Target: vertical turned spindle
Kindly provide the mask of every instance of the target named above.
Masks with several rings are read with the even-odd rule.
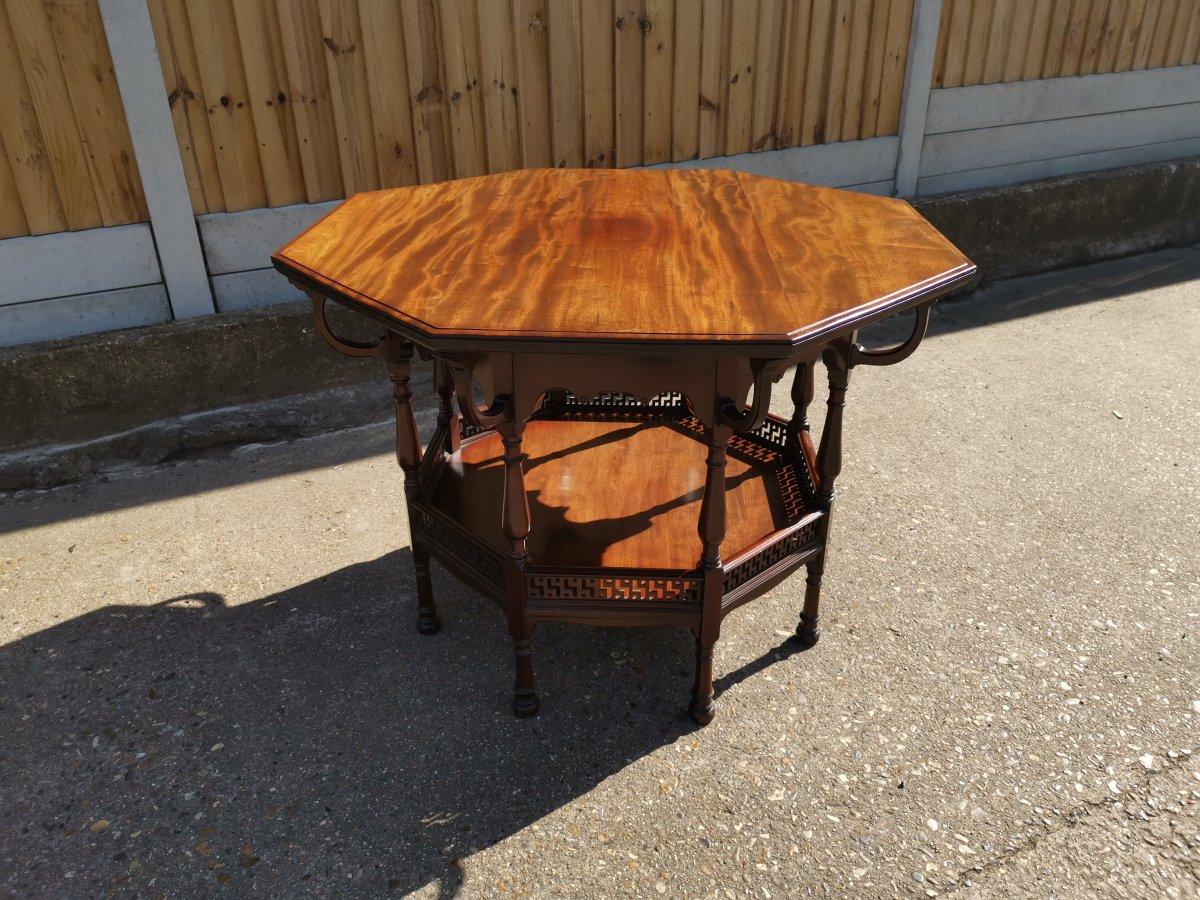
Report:
[[[445,448],[447,452],[454,453],[460,448],[461,436],[460,417],[454,407],[454,386],[449,364],[443,360],[437,360],[435,364],[435,386],[439,402],[437,424],[438,430],[445,429],[447,433]]]
[[[524,480],[524,463],[526,458],[521,450],[524,422],[503,421],[496,426],[504,448],[504,487],[502,509],[502,529],[509,546],[505,567],[506,589],[506,610],[510,634],[514,641],[515,671],[513,710],[518,717],[528,717],[537,713],[540,704],[535,689],[532,661],[532,627],[526,615],[525,584],[525,569],[529,561],[526,539],[530,530],[530,514]]]
[[[721,545],[727,530],[725,484],[726,448],[733,431],[728,426],[718,425],[706,430],[707,453],[705,486],[702,498],[698,529],[703,548],[700,563],[703,579],[701,620],[697,634],[696,671],[689,712],[694,720],[702,725],[709,724],[715,715],[713,679],[713,651],[720,632],[721,606],[724,590],[724,571],[721,558]]]
[[[393,391],[396,419],[396,457],[405,477],[405,491],[410,521],[413,515],[412,502],[419,492],[422,451],[412,406],[412,394],[410,386],[413,345],[393,332],[388,332],[386,339],[386,357]],[[428,553],[414,544],[412,551],[418,603],[418,632],[428,635],[435,633],[441,628],[433,598]]]
[[[788,427],[786,448],[789,452],[804,457],[811,471],[815,472],[815,451],[812,443],[810,425],[808,418],[808,409],[813,399],[815,391],[815,361],[798,364],[795,369],[791,393],[794,411]]]

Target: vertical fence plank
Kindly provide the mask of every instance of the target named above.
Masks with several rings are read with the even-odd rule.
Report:
[[[401,12],[398,5],[387,0],[359,0],[359,14],[374,150],[380,186],[387,188],[414,184],[418,181],[415,143],[412,132],[411,92],[405,50]]]
[[[481,81],[483,93],[487,160],[489,172],[509,171],[519,167],[521,156],[519,123],[516,94],[517,80],[511,9],[509,4],[485,0],[479,7]]]
[[[990,0],[973,0],[968,33],[962,83],[964,85],[974,85],[982,83],[987,54],[991,19],[994,3]]]
[[[49,162],[48,153],[33,108],[33,103],[18,53],[15,38],[6,9],[0,4],[0,81],[5,87],[0,93],[0,131],[16,192],[20,199],[29,232],[35,235],[65,230],[68,226]]]
[[[758,33],[756,42],[752,121],[751,122],[751,150],[772,149],[777,146],[775,127],[778,102],[781,71],[781,41],[783,36],[785,13],[783,0],[759,0]]]
[[[914,14],[913,0],[891,0],[887,30],[887,45],[875,134],[880,136],[896,134],[899,127],[902,93],[905,83],[905,76],[910,40],[910,29]]]
[[[31,0],[8,4],[17,53],[25,72],[25,81],[49,159],[50,167],[68,226],[72,230],[101,226],[103,220],[89,173],[89,163],[75,123],[70,113],[71,105],[67,84],[45,5]]]
[[[296,131],[299,156],[306,197],[309,203],[345,196],[337,145],[336,127],[325,59],[326,48],[323,43],[317,0],[278,0],[277,7],[288,85],[288,104]]]
[[[441,0],[439,17],[444,71],[444,83],[447,97],[451,147],[453,153],[455,178],[485,174],[487,170],[482,100],[479,90],[479,41],[475,0]]]
[[[583,165],[583,104],[582,61],[580,7],[575,0],[547,0],[550,88],[552,112],[552,130],[553,166],[558,167],[579,167]]]
[[[808,37],[811,20],[813,0],[797,0],[789,5],[790,17],[782,54],[780,100],[776,131],[780,145],[789,147],[799,144],[802,127],[805,79],[808,53]]]
[[[611,0],[581,0],[581,25],[583,36],[581,55],[583,72],[583,132],[585,165],[589,167],[610,167],[614,165],[614,104],[613,59],[614,12]]]
[[[28,235],[29,227],[21,203],[15,179],[8,158],[3,139],[3,131],[0,127],[0,239]]]
[[[1192,11],[1186,32],[1184,44],[1179,61],[1179,65],[1194,65],[1200,57],[1200,3],[1197,3]]]
[[[1089,0],[1076,0],[1072,4],[1064,39],[1062,59],[1059,70],[1059,76],[1073,76],[1079,74],[1082,61],[1085,39],[1085,33],[1092,4]]]
[[[830,48],[828,86],[825,99],[826,109],[826,124],[824,136],[825,141],[833,142],[841,140],[842,126],[845,111],[843,102],[846,90],[852,23],[853,0],[836,0],[834,15],[832,44]]]
[[[843,96],[842,126],[840,140],[845,141],[858,139],[860,133],[862,117],[871,27],[871,2],[861,0],[854,4],[851,18],[850,41],[848,48],[846,84]]]
[[[1040,78],[1045,66],[1049,34],[1049,24],[1052,17],[1054,6],[1050,0],[1037,0],[1030,25],[1029,39],[1022,71],[1022,80],[1032,80]]]
[[[1067,28],[1074,0],[1055,0],[1053,10],[1048,23],[1043,66],[1037,77],[1044,78],[1058,77],[1063,62]]]
[[[962,86],[964,82],[972,9],[971,0],[948,0],[952,5],[947,34],[946,55],[944,66],[942,86],[947,87]]]
[[[729,75],[726,86],[727,110],[725,124],[724,155],[747,152],[751,149],[751,133],[753,102],[755,51],[758,33],[758,0],[732,0],[729,42]]]
[[[725,104],[725,88],[727,67],[726,36],[728,28],[728,9],[727,0],[704,0],[702,10],[701,89],[699,117],[699,157],[706,158],[720,154],[723,140],[723,108]]]
[[[1139,39],[1142,21],[1147,0],[1126,0],[1125,14],[1122,23],[1116,58],[1112,68],[1114,72],[1127,71],[1132,67],[1134,56]]]
[[[684,0],[676,6],[675,14],[672,139],[671,158],[675,160],[693,159],[697,156],[699,143],[702,7],[694,0]]]
[[[551,105],[548,73],[549,69],[546,0],[515,0],[514,31],[517,51],[518,99],[521,127],[523,165],[527,167],[549,167],[553,161],[550,124],[551,118]]]
[[[807,54],[807,67],[805,75],[802,128],[799,142],[804,146],[823,143],[825,139],[826,127],[827,87],[829,79],[829,51],[834,20],[833,13],[833,0],[814,0],[811,21]]]
[[[1012,0],[995,0],[990,25],[982,78],[982,83],[996,83],[1003,80],[1008,48],[1012,35]]]
[[[1130,68],[1136,70],[1147,68],[1149,63],[1151,47],[1163,0],[1148,0],[1143,16],[1138,26],[1137,39],[1131,62]]]
[[[437,26],[432,0],[412,0],[401,4],[404,28],[404,48],[407,67],[418,175],[422,183],[441,181],[449,178],[452,172],[447,133],[446,111],[437,38]]]
[[[294,122],[286,102],[286,75],[274,12],[265,0],[241,0],[234,8],[248,93],[247,100],[257,137],[267,201],[271,207],[303,202],[305,195]]]
[[[662,163],[671,159],[672,125],[672,102],[675,48],[674,44],[675,0],[647,0],[644,31],[643,151],[642,156],[644,164]]]
[[[247,89],[240,61],[239,45],[231,4],[225,0],[210,3],[193,1],[186,4],[189,24],[193,39],[203,95],[225,202],[225,209],[232,212],[266,206],[266,197],[252,119],[246,106]]]
[[[1025,59],[1025,54],[1031,38],[1030,31],[1036,0],[1015,0],[1011,16],[1011,32],[1001,77],[1003,82],[1013,82],[1021,80]]]
[[[66,4],[49,4],[47,8],[67,84],[79,140],[86,149],[85,157],[103,224],[109,226],[147,220],[147,211],[135,163],[126,121],[114,75],[98,7],[89,1]]]
[[[864,139],[876,136],[885,59],[887,47],[887,32],[890,9],[890,0],[875,0],[871,12],[870,33],[863,88],[862,111],[857,135]]]
[[[616,0],[616,16],[614,22],[615,143],[616,165],[622,167],[639,164],[642,158],[643,146],[643,82],[644,78],[643,27],[645,8],[643,0]]]
[[[348,193],[379,189],[379,173],[374,151],[374,139],[371,128],[369,95],[362,48],[363,44],[357,6],[352,0],[320,0],[319,6],[327,71],[329,79],[343,180]]]

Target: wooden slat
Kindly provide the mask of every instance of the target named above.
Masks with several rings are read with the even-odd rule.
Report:
[[[729,48],[729,73],[726,89],[726,100],[727,108],[725,126],[724,155],[748,152],[751,148],[751,133],[753,104],[755,53],[758,34],[758,0],[731,0]]]
[[[1178,65],[1182,56],[1187,33],[1187,28],[1194,6],[1186,0],[1182,0],[1178,4],[1174,25],[1169,32],[1163,66],[1173,66]]]
[[[645,37],[644,52],[643,131],[643,162],[650,165],[671,160],[672,124],[672,95],[674,64],[674,30],[675,0],[646,0],[646,15],[643,27]]]
[[[277,17],[270,0],[240,0],[234,8],[248,93],[248,101],[258,145],[268,205],[274,207],[306,201],[294,120],[287,102],[287,78]]]
[[[841,136],[842,142],[859,138],[863,111],[863,103],[871,26],[871,3],[866,0],[860,0],[853,4],[851,23],[850,41],[848,50],[846,84],[843,97],[843,110]]]
[[[208,117],[226,210],[234,211],[265,206],[267,201],[252,118],[247,107],[248,92],[241,64],[237,32],[231,3],[226,0],[214,0],[210,3],[191,0],[185,6],[195,49],[205,107]]]
[[[69,226],[59,198],[47,150],[36,116],[7,11],[0,5],[0,83],[5,86],[0,92],[0,132],[16,192],[22,207],[28,231],[35,235],[65,230]]]
[[[196,149],[192,141],[191,131],[184,103],[178,102],[181,96],[179,88],[180,76],[172,40],[163,5],[159,2],[148,2],[148,8],[171,113],[173,126],[192,208],[198,215],[209,211],[199,170]]]
[[[403,17],[405,58],[408,69],[414,140],[419,180],[423,183],[445,180],[451,176],[452,169],[449,157],[448,126],[437,40],[437,29],[434,8],[431,0],[412,0],[401,5]]]
[[[973,0],[970,22],[968,31],[962,85],[973,85],[982,83],[984,76],[984,67],[986,63],[994,0]]]
[[[510,171],[519,167],[521,158],[520,129],[516,95],[517,80],[511,4],[506,3],[483,2],[479,6],[481,84],[484,106],[485,136],[488,168],[490,172]]]
[[[103,221],[89,172],[89,163],[72,113],[68,88],[45,4],[32,0],[19,0],[8,7],[17,53],[25,73],[25,82],[49,160],[50,167],[68,227],[73,230],[101,226]]]
[[[1044,68],[1049,36],[1049,24],[1052,17],[1054,6],[1051,0],[1036,0],[1030,24],[1028,44],[1025,51],[1021,80],[1034,80],[1040,77]]]
[[[852,24],[853,0],[836,0],[834,7],[827,88],[825,100],[826,106],[825,141],[832,142],[840,140],[844,115],[844,106],[843,102],[846,90]]]
[[[827,87],[829,79],[829,51],[834,23],[832,4],[829,0],[814,0],[810,27],[804,95],[802,129],[799,142],[804,146],[824,143],[827,124]]]
[[[805,78],[807,66],[808,38],[812,12],[812,0],[798,0],[788,5],[789,20],[782,53],[780,99],[777,128],[777,138],[781,147],[790,147],[799,143],[802,124]]]
[[[887,44],[887,32],[890,7],[890,0],[874,0],[871,12],[870,35],[864,81],[862,105],[858,136],[862,138],[875,137],[879,111],[879,103]]]
[[[645,6],[643,0],[616,0],[614,25],[615,143],[615,166],[624,167],[641,163],[643,148],[643,81],[644,63],[642,23],[645,19]]]
[[[439,17],[445,85],[455,177],[467,177],[487,173],[485,130],[483,119],[482,97],[479,91],[479,49],[478,20],[475,0],[440,0]]]
[[[375,157],[381,188],[415,184],[418,180],[416,154],[412,130],[411,92],[404,46],[402,17],[398,5],[384,0],[359,0],[359,13]]]
[[[288,103],[296,131],[302,176],[308,202],[316,202],[345,196],[337,145],[336,127],[325,59],[326,49],[323,42],[317,0],[276,0],[288,87]]]
[[[1030,38],[1030,28],[1034,13],[1035,0],[1014,0],[1007,51],[1000,80],[1004,82],[1012,82],[1021,80],[1025,59],[1025,54]]]
[[[953,0],[942,0],[940,8],[937,39],[935,47],[934,62],[931,84],[932,88],[939,88],[944,86],[946,61],[949,39],[951,19],[953,8]]]
[[[698,154],[699,140],[700,83],[701,69],[702,7],[695,0],[686,0],[676,5],[674,42],[675,52],[673,78],[673,108],[671,160],[693,159]]]
[[[1062,67],[1068,24],[1073,9],[1073,0],[1055,0],[1053,10],[1048,23],[1046,44],[1042,67],[1038,77],[1046,78],[1058,77]]]
[[[1165,0],[1147,0],[1143,15],[1138,25],[1136,45],[1132,57],[1130,68],[1135,69],[1143,69],[1149,67],[1151,49],[1157,23]]]
[[[370,103],[357,3],[352,0],[321,0],[318,4],[326,53],[325,57],[333,105],[343,182],[348,193],[378,189],[380,184],[371,125]]]
[[[548,70],[549,59],[546,0],[514,0],[514,32],[517,55],[518,97],[522,143],[522,164],[526,167],[546,167],[552,165],[551,104]]]
[[[972,6],[971,0],[945,0],[952,5],[946,48],[946,55],[942,83],[944,87],[955,87],[963,84],[971,22]]]
[[[906,69],[910,30],[913,16],[913,0],[890,0],[887,44],[880,96],[879,111],[875,133],[880,136],[891,135],[898,133],[903,88]]]
[[[785,11],[782,0],[759,0],[758,34],[756,41],[753,101],[751,125],[751,150],[773,149],[777,145],[775,127],[781,68],[780,57],[784,26]]]
[[[1127,0],[1110,0],[1107,7],[1106,16],[1096,58],[1095,73],[1109,73],[1115,71],[1116,62],[1120,47],[1124,21],[1128,4]]]
[[[1003,80],[1005,68],[1008,58],[1008,46],[1012,36],[1012,16],[1013,10],[1011,0],[995,0],[991,19],[985,60],[983,70],[982,83],[995,83]]]
[[[1106,36],[1109,31],[1110,0],[1093,0],[1083,33],[1082,50],[1078,74],[1096,74],[1099,70],[1099,63]]]
[[[1151,40],[1146,65],[1150,68],[1156,68],[1168,65],[1167,54],[1171,35],[1178,12],[1180,4],[1179,0],[1159,0],[1159,7],[1153,35]]]
[[[47,7],[67,83],[79,139],[83,144],[93,189],[104,226],[112,226],[147,221],[148,213],[134,159],[133,149],[98,7],[93,2],[51,3]]]
[[[1073,0],[1064,38],[1062,58],[1058,74],[1062,76],[1074,76],[1080,73],[1085,41],[1085,33],[1093,0]]]
[[[1191,65],[1200,60],[1200,2],[1193,9],[1189,22],[1184,43],[1179,62],[1180,65]]]
[[[1139,43],[1146,7],[1148,0],[1126,0],[1126,11],[1122,24],[1116,59],[1113,65],[1113,71],[1117,72],[1126,71],[1132,68],[1136,49]]]
[[[2,130],[0,130],[0,239],[21,236],[29,234],[29,226],[25,216],[15,179],[5,149]]]
[[[553,164],[557,167],[581,167],[583,163],[583,116],[580,7],[575,0],[548,0],[549,71],[553,74],[550,84],[552,111],[552,134]]]
[[[702,13],[702,34],[699,127],[699,157],[704,158],[719,155],[723,141],[723,130],[721,126],[725,101],[725,84],[727,80],[727,55],[724,51],[727,46],[725,38],[729,25],[729,9],[726,0],[703,0]]]

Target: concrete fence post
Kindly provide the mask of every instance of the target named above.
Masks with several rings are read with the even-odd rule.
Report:
[[[942,0],[917,0],[914,6],[901,108],[898,152],[894,191],[895,196],[911,199],[915,197],[925,133],[926,120],[932,81],[942,4]]]
[[[180,156],[146,0],[99,0],[99,6],[150,218],[151,227],[173,316],[182,318],[211,314],[216,311]]]

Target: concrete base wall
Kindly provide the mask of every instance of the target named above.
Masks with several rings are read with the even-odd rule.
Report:
[[[132,462],[157,461],[225,444],[282,439],[381,420],[390,414],[388,390],[380,382],[384,373],[378,360],[347,360],[326,347],[315,332],[308,304],[292,304],[254,312],[216,316],[0,351],[0,489],[52,485]],[[917,207],[979,265],[986,281],[1200,241],[1200,156],[1186,160],[938,197],[918,202]],[[350,336],[370,334],[375,327],[348,314],[339,318],[338,330]]]

